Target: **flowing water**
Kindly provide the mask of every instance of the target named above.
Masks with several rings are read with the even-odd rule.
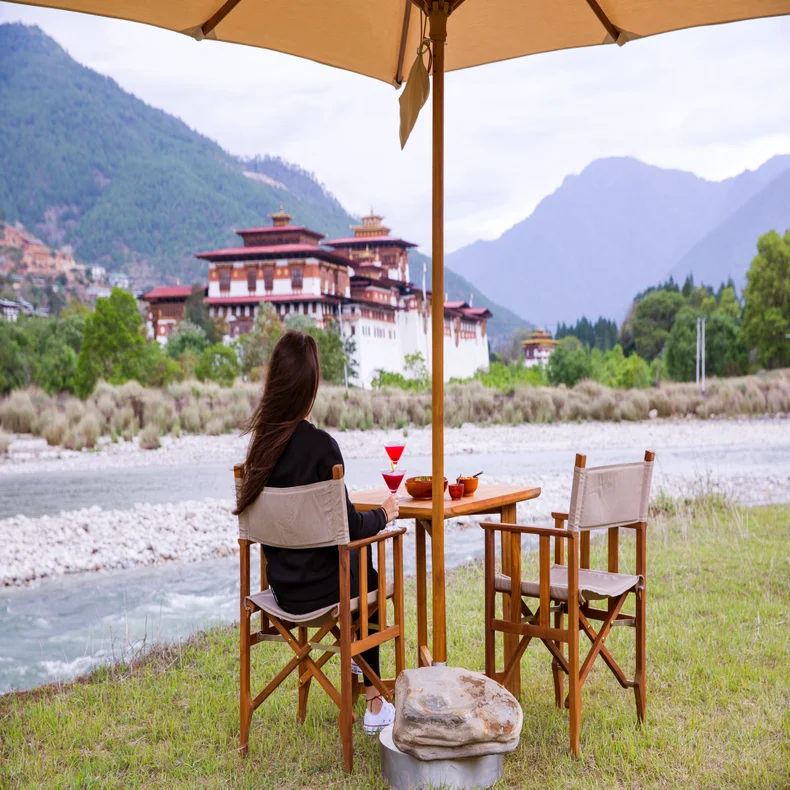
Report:
[[[235,620],[238,609],[238,559],[231,557],[189,564],[174,563],[143,569],[62,577],[30,588],[0,590],[0,693],[74,677],[101,663],[133,655],[148,643],[180,639],[208,625]],[[19,514],[38,516],[95,505],[105,508],[125,509],[138,502],[162,503],[207,498],[231,499],[233,480],[227,467],[208,463],[196,466],[16,475],[0,478],[0,519]],[[735,484],[746,474],[753,479],[790,473],[790,447],[778,450],[757,445],[723,449],[714,446],[661,448],[657,463],[656,480],[664,474],[694,480],[708,476]],[[573,452],[470,454],[447,457],[447,476],[484,470],[489,478],[568,478],[573,462]],[[446,542],[446,566],[454,567],[482,555],[482,531],[475,527],[454,530]],[[369,459],[348,459],[346,477],[356,488],[381,487],[380,463]],[[633,460],[633,452],[614,450],[596,452],[595,464]],[[429,457],[403,457],[409,474],[430,473]],[[413,538],[408,535],[405,554],[406,573],[414,572]],[[766,490],[757,500],[786,499],[789,486],[784,484],[775,496]]]

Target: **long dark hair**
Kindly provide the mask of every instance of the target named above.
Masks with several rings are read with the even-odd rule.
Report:
[[[311,336],[298,331],[287,331],[276,344],[270,360],[262,397],[245,431],[252,434],[245,461],[241,487],[237,495],[236,516],[245,510],[260,494],[299,423],[310,413],[317,394],[320,378],[320,364],[316,342]]]

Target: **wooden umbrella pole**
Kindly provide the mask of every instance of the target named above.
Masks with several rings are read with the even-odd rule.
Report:
[[[432,402],[432,514],[431,549],[433,604],[433,662],[440,664],[446,663],[446,627],[444,541],[444,491],[442,482],[444,477],[444,281],[444,69],[446,32],[449,3],[433,1],[429,16],[429,34],[432,44],[433,70],[432,113],[433,117],[432,162]]]

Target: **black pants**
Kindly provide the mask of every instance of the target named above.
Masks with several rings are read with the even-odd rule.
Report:
[[[355,549],[350,552],[350,583],[352,599],[359,595],[359,550]],[[360,656],[380,678],[379,645],[362,652]],[[378,574],[372,563],[372,552],[369,547],[367,554],[368,562],[367,586],[369,592],[377,589],[378,581]],[[379,614],[378,609],[368,617],[369,624],[378,625],[379,621]],[[373,685],[368,676],[364,676],[363,681],[366,688]]]

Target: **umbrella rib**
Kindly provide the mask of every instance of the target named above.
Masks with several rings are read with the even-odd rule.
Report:
[[[612,23],[601,8],[596,0],[585,0],[614,42],[616,42],[619,36],[620,32]]]
[[[201,30],[204,36],[208,36],[213,31],[214,31],[218,24],[224,20],[227,15],[231,12],[240,1],[241,0],[227,0],[213,16],[202,25]]]
[[[412,4],[412,0],[405,0],[404,16],[399,51],[398,63],[395,80],[396,85],[400,86],[403,81],[403,68],[407,38],[409,27]]]

